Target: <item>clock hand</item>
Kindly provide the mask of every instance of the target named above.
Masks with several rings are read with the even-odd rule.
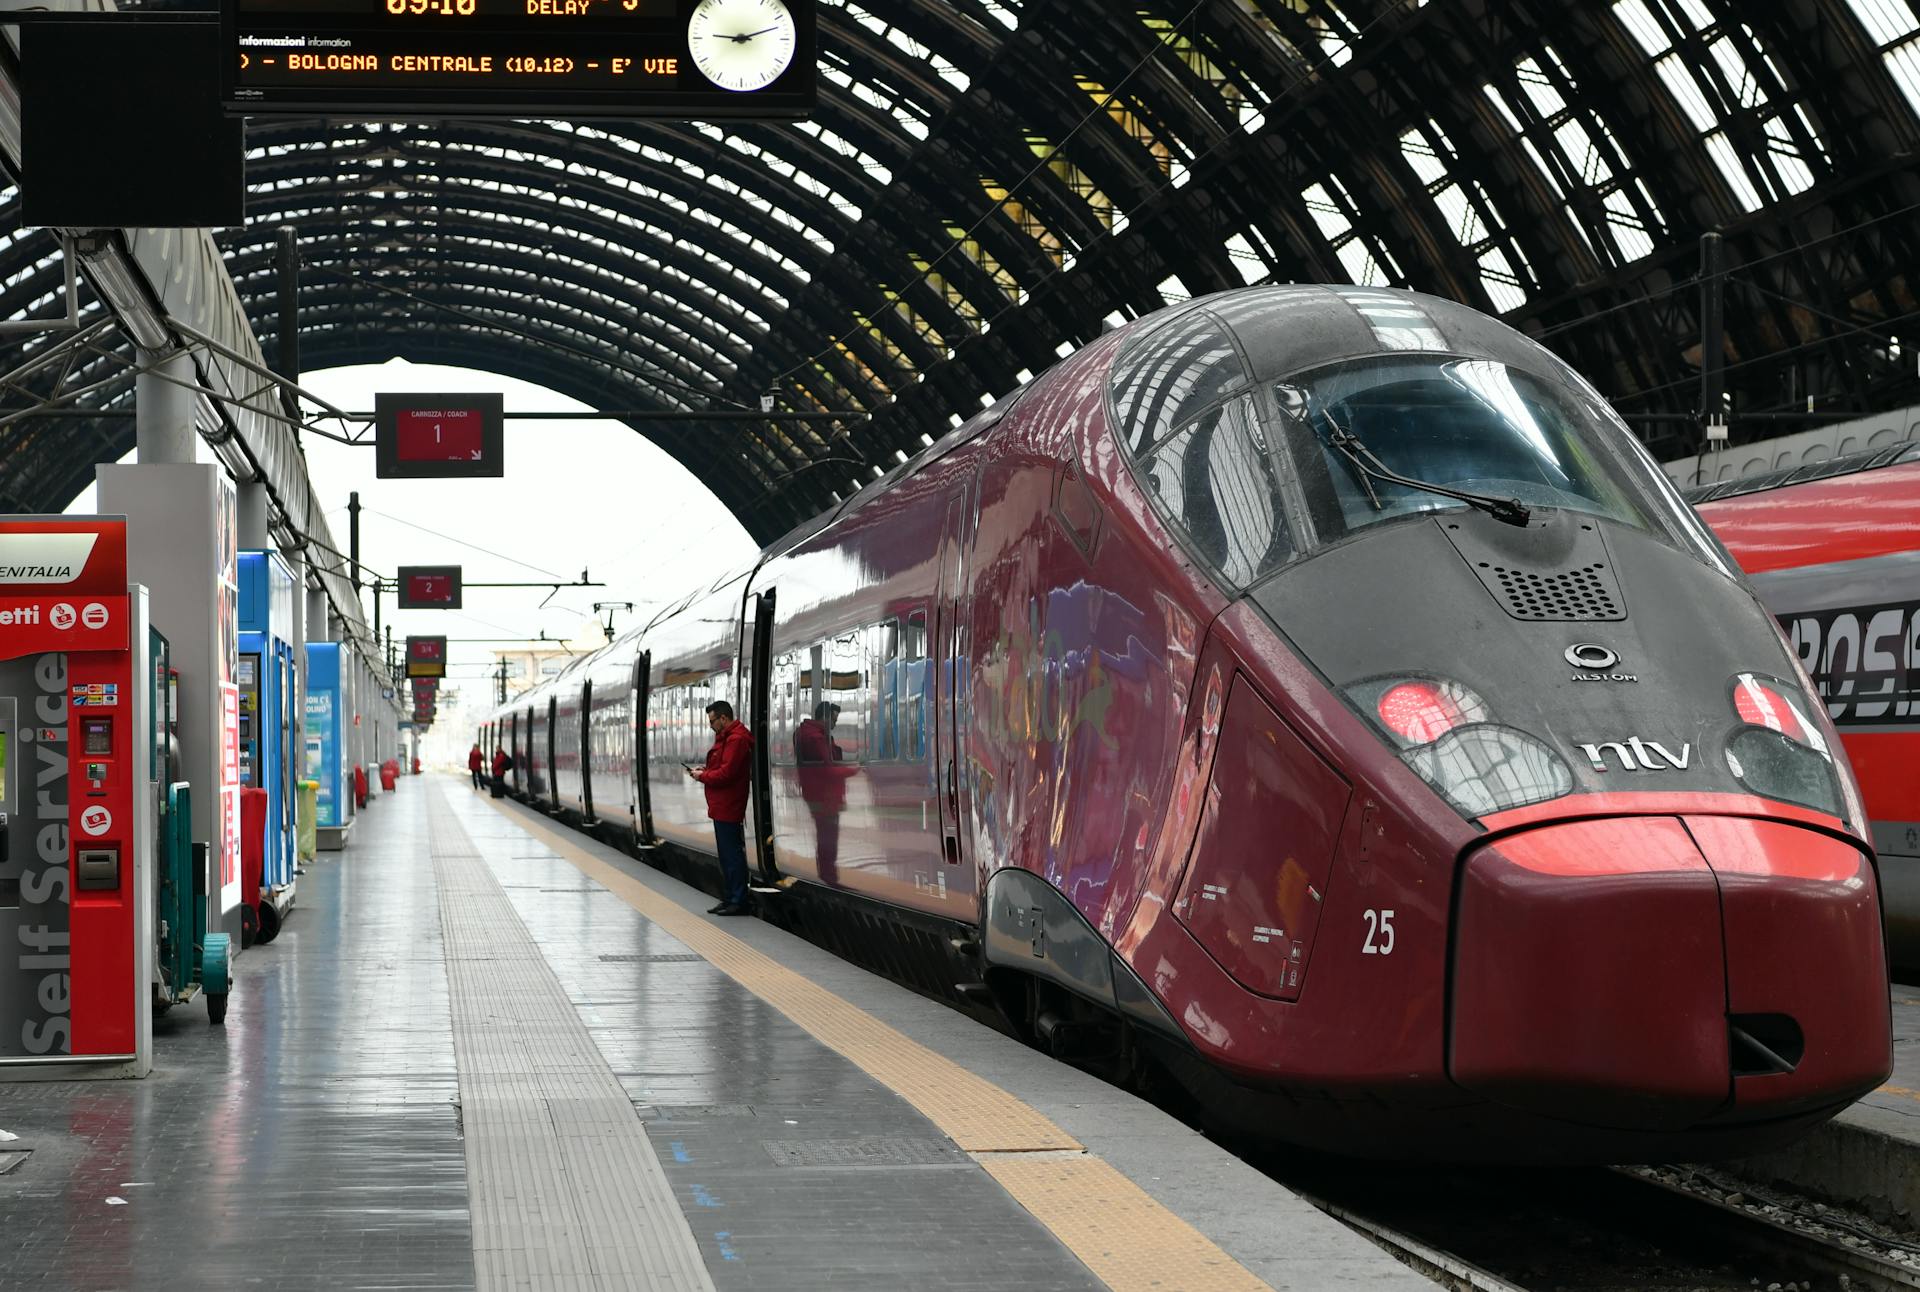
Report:
[[[768,27],[760,30],[742,35],[732,35],[725,38],[738,43],[748,43],[759,35],[778,30],[778,27]]]

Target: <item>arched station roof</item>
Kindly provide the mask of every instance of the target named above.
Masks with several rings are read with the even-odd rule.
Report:
[[[1600,0],[821,0],[820,108],[800,126],[509,121],[418,124],[260,121],[248,127],[249,222],[217,236],[267,355],[275,354],[277,230],[295,229],[303,263],[299,325],[306,368],[405,358],[489,369],[546,385],[601,408],[669,411],[753,407],[771,389],[786,410],[858,410],[854,424],[637,421],[764,539],[821,509],[1108,325],[1190,295],[1267,279],[1405,285],[1472,303],[1539,337],[1585,372],[1665,457],[1697,448],[1699,235],[1726,237],[1728,386],[1738,413],[1873,409],[1916,400],[1914,265],[1920,264],[1920,18],[1910,0]],[[68,419],[0,424],[0,506],[58,508],[133,439],[132,423]],[[59,286],[57,252],[44,232],[0,239],[0,315],[47,311]],[[97,356],[65,375],[69,386],[112,367]],[[0,346],[11,368],[41,343]]]

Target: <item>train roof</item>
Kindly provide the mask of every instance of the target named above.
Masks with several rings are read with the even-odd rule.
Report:
[[[1888,466],[1920,461],[1920,443],[1904,442],[1867,451],[1699,486],[1683,490],[1683,497],[1694,506],[1814,481],[1829,479]]]
[[[1233,338],[1249,376],[1257,383],[1276,380],[1343,361],[1420,352],[1481,356],[1535,371],[1554,367],[1570,374],[1563,361],[1520,332],[1480,311],[1453,300],[1401,289],[1315,284],[1267,284],[1214,293],[1134,323],[1113,368],[1114,385],[1123,385],[1134,365],[1160,362],[1158,341],[1178,337],[1180,323],[1204,314]]]

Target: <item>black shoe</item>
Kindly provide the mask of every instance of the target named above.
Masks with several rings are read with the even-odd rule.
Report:
[[[723,914],[732,904],[726,901],[722,901],[709,908],[707,914]]]
[[[750,909],[747,905],[739,903],[724,903],[712,913],[722,916],[745,916],[751,914]]]

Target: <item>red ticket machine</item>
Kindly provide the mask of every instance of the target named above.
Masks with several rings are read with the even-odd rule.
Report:
[[[107,517],[0,517],[0,944],[18,950],[0,957],[0,1066],[57,1079],[88,1075],[141,1076],[151,1067],[154,806],[150,783],[146,591],[127,583],[125,520]]]

